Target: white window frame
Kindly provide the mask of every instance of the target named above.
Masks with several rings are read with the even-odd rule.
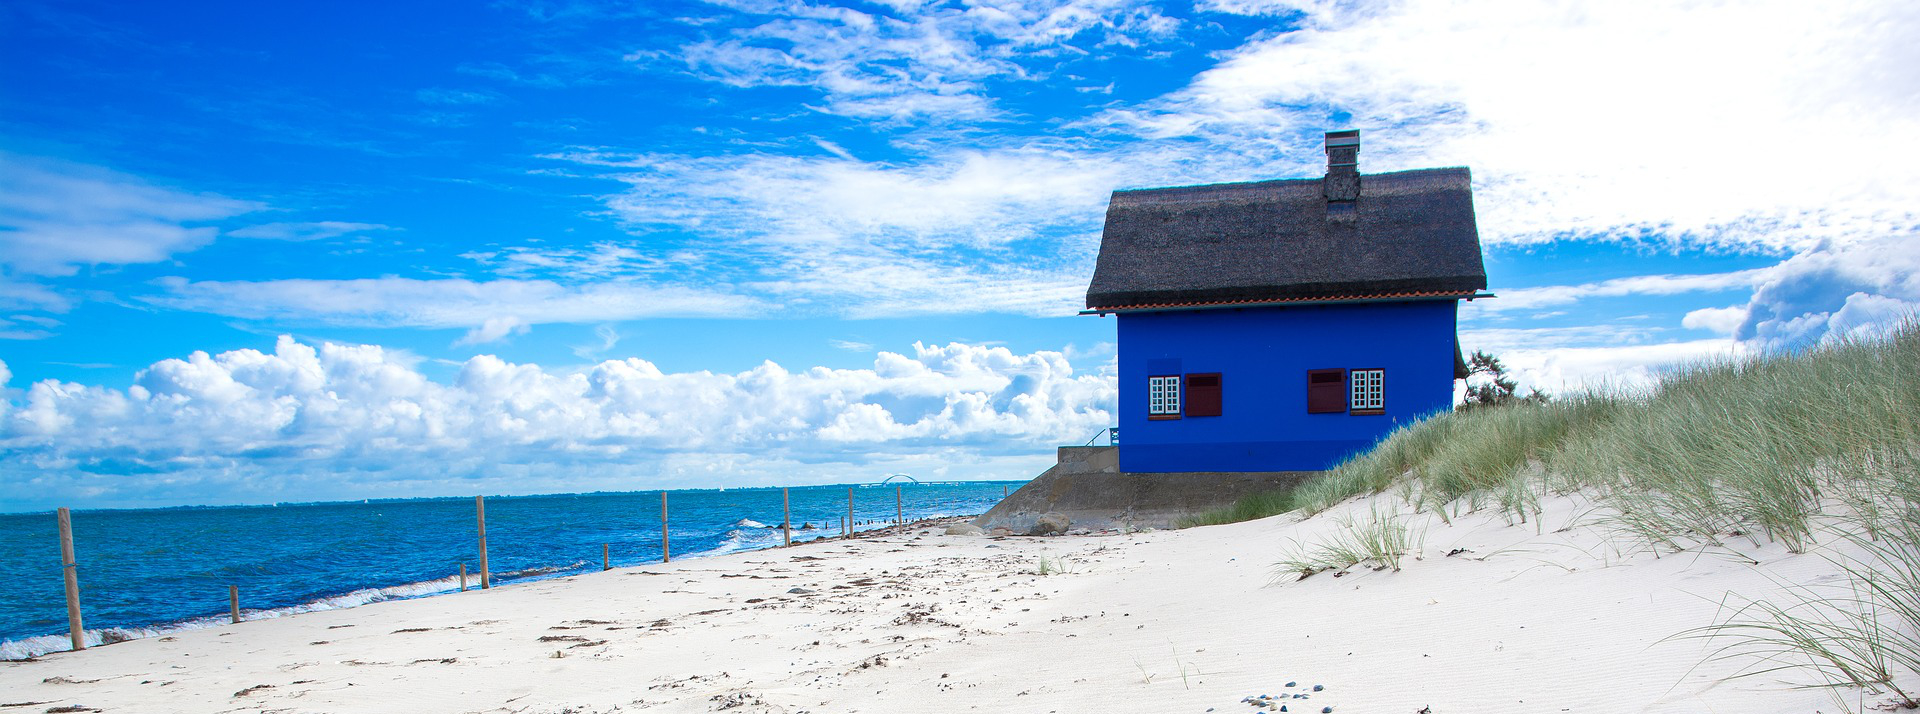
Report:
[[[1149,417],[1177,417],[1181,415],[1182,403],[1182,377],[1179,375],[1149,376]]]
[[[1349,412],[1377,412],[1384,411],[1384,369],[1351,369],[1348,376],[1349,390]]]

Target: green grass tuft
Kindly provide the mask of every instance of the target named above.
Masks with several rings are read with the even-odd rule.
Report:
[[[1174,523],[1176,528],[1226,524],[1258,519],[1290,512],[1298,508],[1294,489],[1289,488],[1256,493],[1241,498],[1228,507],[1181,518]]]
[[[1357,521],[1344,515],[1339,519],[1340,531],[1334,537],[1311,546],[1299,543],[1275,565],[1279,572],[1296,574],[1300,580],[1322,571],[1341,571],[1360,564],[1373,564],[1376,570],[1399,570],[1403,557],[1419,550],[1419,540],[1397,513],[1375,510],[1369,520]]]

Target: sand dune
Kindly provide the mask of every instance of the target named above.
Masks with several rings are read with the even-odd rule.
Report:
[[[1705,660],[1714,644],[1667,637],[1714,622],[1726,593],[1768,598],[1789,582],[1837,581],[1837,569],[1818,552],[1790,555],[1782,547],[1735,545],[1737,553],[1631,554],[1608,540],[1587,503],[1552,500],[1539,522],[1513,526],[1496,516],[1409,517],[1423,547],[1399,572],[1365,569],[1296,580],[1273,567],[1298,541],[1312,543],[1378,506],[1360,500],[1304,521],[1284,517],[1184,531],[1049,538],[948,537],[936,524],[886,536],[654,565],[459,594],[263,620],[0,665],[0,704],[35,703],[1,711],[36,711],[75,706],[113,712],[869,712],[1182,712],[1323,711],[1451,714],[1513,712],[1835,712],[1847,710],[1800,673],[1727,680],[1743,663]],[[1854,709],[1888,700],[1847,691]],[[1245,699],[1270,694],[1271,710]]]

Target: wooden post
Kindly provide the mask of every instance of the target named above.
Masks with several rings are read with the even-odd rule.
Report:
[[[1003,484],[1003,499],[1009,495],[1009,487]]]
[[[468,586],[467,571],[465,563],[463,562],[459,564],[459,584],[460,592],[465,592]]]
[[[77,566],[73,544],[69,509],[63,507],[56,510],[64,577],[64,583],[72,650],[85,650],[83,621],[79,601],[79,590],[77,578]]]
[[[484,505],[484,496],[476,496],[476,501],[478,532],[478,549],[481,589],[490,589],[490,573],[488,559],[485,518]]]
[[[609,544],[603,543],[603,571],[610,570],[610,551]]]
[[[661,491],[661,515],[663,558],[663,562],[671,562],[670,547],[670,540],[668,530],[668,497],[667,492]]]
[[[791,547],[791,523],[790,500],[790,489],[783,487],[783,538],[785,546]]]
[[[850,538],[852,537],[854,521],[854,490],[849,487],[848,494],[847,514],[846,521],[847,525],[846,532],[846,537]]]
[[[904,517],[902,493],[900,485],[896,485],[896,505],[897,515],[896,520],[898,525],[904,527]]]
[[[231,620],[233,624],[237,624],[241,622],[240,610],[239,610],[237,585],[230,585],[230,604]]]

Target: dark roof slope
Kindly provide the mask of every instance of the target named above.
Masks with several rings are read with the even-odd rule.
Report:
[[[1087,306],[1094,309],[1207,302],[1357,297],[1398,293],[1471,292],[1487,287],[1472,203],[1470,174],[1466,168],[1444,168],[1365,175],[1351,213],[1330,215],[1320,178],[1121,191],[1112,195],[1094,276],[1087,294]]]

